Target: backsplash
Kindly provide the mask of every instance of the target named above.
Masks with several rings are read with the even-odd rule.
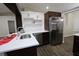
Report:
[[[25,26],[23,26],[25,31],[31,31],[38,30],[42,30],[43,29],[42,24],[25,24]]]

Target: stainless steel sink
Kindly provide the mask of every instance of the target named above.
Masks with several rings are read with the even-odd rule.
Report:
[[[31,38],[31,35],[29,34],[24,34],[22,35],[21,35],[20,39],[24,39]]]

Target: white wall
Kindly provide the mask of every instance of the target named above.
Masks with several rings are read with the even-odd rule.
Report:
[[[64,37],[71,36],[73,35],[73,23],[74,17],[72,13],[66,13],[66,15],[65,13],[63,17],[64,19]]]
[[[74,17],[73,15],[74,19],[73,17],[74,21],[73,19],[74,22],[73,23],[73,33],[76,34],[74,33],[79,33],[79,11],[77,11],[73,12]]]
[[[71,36],[76,33],[79,33],[79,11],[72,11],[74,12],[65,13],[63,17],[64,19],[64,37]]]
[[[16,21],[14,16],[0,16],[0,37],[3,36],[4,36],[9,34],[8,21],[9,20],[15,21],[15,32],[16,30]],[[3,53],[0,53],[0,56],[5,56],[7,54]]]
[[[14,16],[0,16],[0,36],[4,36],[9,34],[9,28],[8,28],[8,20],[12,20],[15,21],[15,17]],[[16,23],[15,23],[16,24]],[[16,27],[16,26],[15,26]],[[15,29],[16,29],[16,28]]]

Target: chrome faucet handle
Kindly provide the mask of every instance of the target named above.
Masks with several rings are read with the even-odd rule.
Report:
[[[21,28],[22,30],[22,27],[18,27],[17,29],[19,32]]]
[[[23,28],[24,27],[19,27],[17,28],[18,32],[23,33],[25,32]]]
[[[21,33],[25,33],[24,29],[22,28],[24,27],[18,27],[17,30],[18,30],[17,35],[19,37]]]

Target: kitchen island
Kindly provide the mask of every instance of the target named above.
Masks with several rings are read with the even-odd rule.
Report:
[[[37,47],[39,44],[39,43],[35,37],[34,37],[33,33],[38,33],[42,32],[40,33],[46,32],[48,32],[43,30],[41,31],[36,31],[32,32],[28,32],[26,33],[31,35],[31,38],[21,39],[18,37],[17,36],[9,42],[5,44],[0,46],[0,53],[6,53],[6,55],[13,56],[36,56],[37,54]]]
[[[14,54],[9,54],[9,53],[12,53],[12,50],[13,52],[17,50],[28,48],[31,50],[30,47],[38,46],[39,44],[38,42],[32,34],[30,34],[31,35],[31,38],[26,38],[26,39],[19,39],[19,37],[16,36],[15,38],[10,41],[11,41],[5,44],[0,46],[0,53],[8,53],[8,55],[14,55]],[[20,55],[24,55],[24,54],[21,54],[22,52],[19,52]],[[29,55],[28,53],[25,53]],[[35,48],[36,51],[36,48]],[[34,48],[33,48],[34,49]],[[6,55],[7,55],[7,54]],[[18,54],[17,54],[18,55]],[[36,55],[36,54],[35,55]]]

